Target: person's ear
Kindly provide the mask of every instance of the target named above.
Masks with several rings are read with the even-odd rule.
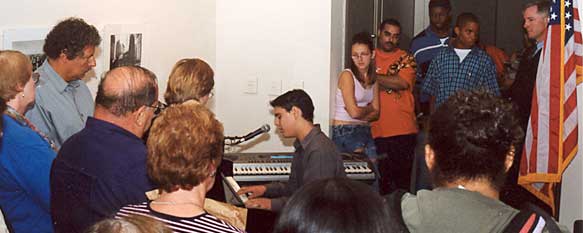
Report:
[[[62,59],[69,60],[66,53],[67,53],[68,50],[67,49],[63,49],[63,51],[62,49],[59,55],[59,59]]]
[[[376,51],[374,50],[373,49],[371,59],[374,59],[376,54]]]
[[[148,107],[144,106],[141,106],[138,110],[133,113],[136,120],[135,121],[138,126],[143,127],[147,121],[148,119],[147,114],[146,112]]]
[[[302,117],[302,110],[299,108],[295,106],[293,106],[291,110],[290,111],[290,112],[294,118],[294,119],[298,119]]]
[[[505,164],[505,172],[508,172],[509,170],[512,166],[514,162],[515,154],[515,148],[516,147],[512,146],[511,147],[507,154],[506,153]]]
[[[15,88],[15,89],[17,92],[21,92],[24,91],[24,88],[26,84],[24,85],[17,84]]]
[[[428,144],[426,144],[425,147],[425,161],[428,168],[431,172],[433,170],[435,163],[435,153],[431,146]]]
[[[458,37],[460,33],[460,28],[457,26],[455,27],[454,28],[454,32]]]

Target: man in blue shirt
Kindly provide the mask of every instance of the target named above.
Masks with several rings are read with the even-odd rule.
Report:
[[[458,16],[454,30],[457,36],[450,47],[441,50],[432,61],[423,84],[422,91],[432,96],[432,109],[437,107],[458,91],[468,91],[481,88],[491,92],[496,95],[500,95],[497,82],[496,69],[494,64],[490,57],[482,50],[476,46],[479,32],[479,23],[477,17],[471,13],[462,13]]]
[[[420,111],[425,115],[430,114],[429,109],[429,96],[418,92],[423,83],[427,71],[432,60],[437,54],[439,51],[448,46],[450,29],[451,13],[451,6],[449,0],[431,0],[429,3],[429,14],[430,24],[426,29],[415,36],[411,44],[410,53],[414,55],[417,66],[417,73],[416,78],[415,93],[417,97],[416,102],[418,114]]]
[[[120,67],[107,72],[99,85],[96,100],[95,117],[88,118],[85,128],[68,139],[63,145],[51,168],[51,211],[55,232],[82,232],[88,227],[101,219],[113,216],[118,209],[127,204],[134,203],[139,203],[147,200],[146,192],[154,189],[147,175],[146,168],[147,149],[141,138],[150,125],[155,114],[160,108],[157,100],[158,89],[155,75],[147,69],[139,67]]]
[[[82,129],[87,118],[93,115],[93,98],[86,84],[82,79],[96,64],[94,55],[96,46],[100,45],[101,39],[96,28],[79,18],[68,18],[58,23],[47,35],[43,49],[48,58],[36,71],[40,76],[39,82],[36,88],[35,105],[25,116],[59,148],[65,140]]]

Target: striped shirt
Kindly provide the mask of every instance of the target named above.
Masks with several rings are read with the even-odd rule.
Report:
[[[175,233],[197,233],[199,232],[210,233],[245,232],[207,213],[192,217],[182,218],[184,217],[177,217],[161,213],[151,209],[149,202],[144,202],[140,204],[127,205],[121,208],[117,213],[115,217],[117,219],[131,215],[139,215],[151,217],[163,223]]]
[[[496,95],[500,95],[499,88],[497,83],[496,68],[491,58],[481,49],[473,47],[467,57],[460,62],[460,58],[456,53],[452,47],[441,50],[431,62],[422,87],[422,92],[426,93],[436,98],[435,103],[436,108],[447,100],[448,97],[459,91],[468,91],[481,88],[485,89]]]

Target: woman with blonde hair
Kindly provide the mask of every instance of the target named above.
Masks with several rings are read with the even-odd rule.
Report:
[[[196,100],[205,105],[213,95],[212,91],[214,86],[214,73],[211,67],[204,61],[198,58],[188,59],[181,59],[175,64],[168,79],[167,89],[164,95],[166,104],[170,105],[184,102],[188,100]]]
[[[0,109],[3,113],[0,126],[1,131],[0,154],[0,205],[5,214],[6,221],[11,224],[14,232],[53,232],[49,206],[50,189],[49,179],[51,164],[56,155],[52,145],[46,137],[35,128],[24,115],[34,103],[35,97],[35,86],[38,81],[38,75],[32,72],[32,64],[27,56],[17,51],[0,51]]]

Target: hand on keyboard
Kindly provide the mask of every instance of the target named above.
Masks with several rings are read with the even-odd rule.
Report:
[[[265,198],[256,198],[254,199],[249,199],[245,204],[246,208],[251,209],[258,209],[271,210],[271,199]]]
[[[266,190],[266,186],[262,185],[253,185],[255,186],[250,186],[240,187],[242,188],[237,191],[237,194],[241,195],[242,194],[247,194],[249,199],[251,199],[263,196]]]

